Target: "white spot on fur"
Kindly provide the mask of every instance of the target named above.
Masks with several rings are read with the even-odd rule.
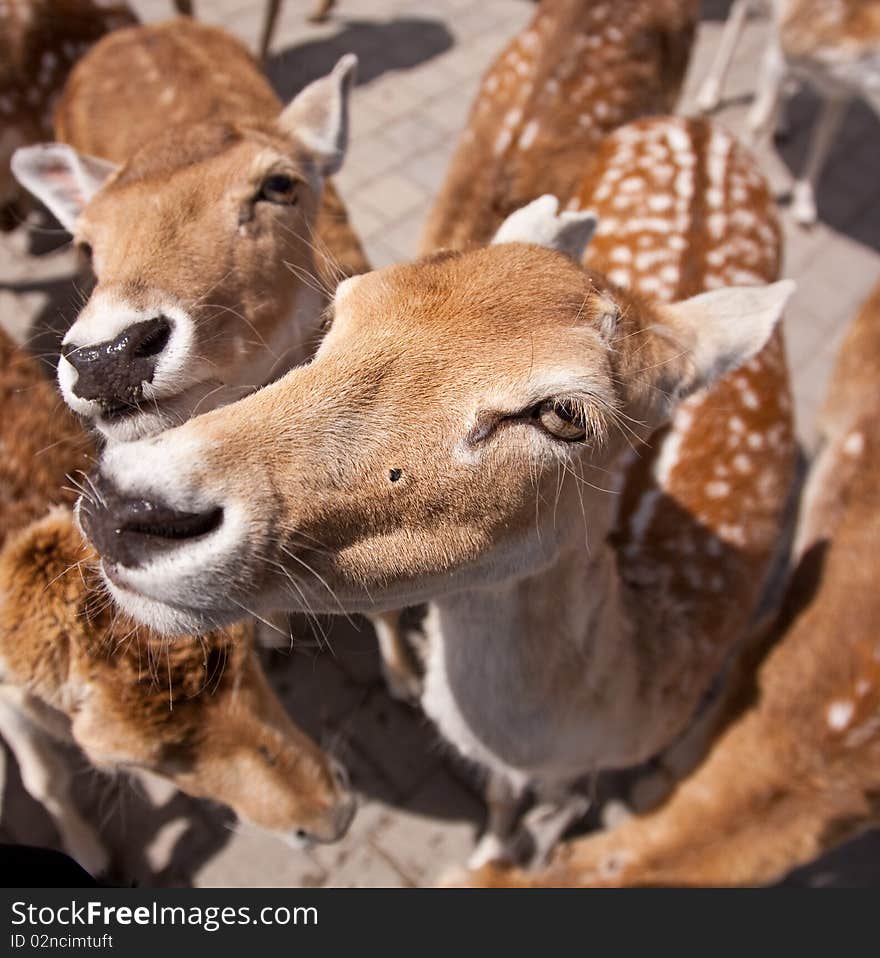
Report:
[[[854,704],[850,701],[841,700],[833,702],[829,706],[826,713],[827,724],[833,731],[840,731],[848,726],[852,719],[854,712]]]
[[[674,418],[673,427],[665,438],[653,468],[654,476],[659,486],[664,487],[668,484],[672,473],[679,460],[681,445],[693,421],[693,414],[685,407],[680,406]]]
[[[725,541],[735,546],[744,546],[746,542],[744,531],[741,526],[726,524],[721,524],[718,529],[719,537]]]
[[[496,139],[493,149],[493,151],[496,156],[500,156],[509,146],[512,140],[512,130],[508,127],[503,127]]]
[[[843,450],[846,455],[854,457],[860,456],[864,449],[864,436],[859,432],[852,432],[846,439],[843,444]]]
[[[522,149],[528,149],[534,143],[539,127],[538,122],[533,119],[525,126],[518,142],[518,146]]]
[[[726,481],[717,480],[707,483],[705,490],[707,496],[714,499],[726,497],[730,491],[730,485]]]

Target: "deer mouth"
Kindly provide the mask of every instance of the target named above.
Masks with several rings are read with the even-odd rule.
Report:
[[[203,401],[215,392],[219,398],[217,384],[214,380],[196,383],[175,393],[129,401],[113,399],[102,400],[98,405],[94,417],[95,425],[113,439],[130,440],[149,437],[190,418],[199,412],[207,412],[214,406]]]
[[[102,421],[113,422],[118,421],[135,415],[142,412],[141,408],[138,404],[119,401],[107,401],[101,403],[99,417]]]

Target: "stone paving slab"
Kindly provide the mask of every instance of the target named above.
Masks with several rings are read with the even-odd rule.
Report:
[[[447,868],[464,862],[482,823],[483,809],[472,774],[445,750],[420,714],[387,698],[380,678],[374,642],[367,628],[337,620],[329,637],[334,652],[322,652],[299,630],[291,653],[270,655],[271,678],[298,721],[346,762],[363,801],[350,833],[341,844],[298,851],[256,831],[234,825],[228,815],[180,795],[166,796],[149,783],[108,782],[84,769],[80,772],[86,803],[99,814],[125,880],[146,884],[358,886],[430,884]],[[481,75],[493,57],[534,12],[530,0],[339,0],[332,22],[317,27],[304,21],[308,3],[284,3],[267,71],[284,98],[327,70],[342,53],[352,50],[360,55],[360,75],[353,102],[351,151],[338,183],[374,265],[381,266],[414,255],[422,223],[443,176]],[[786,237],[785,273],[799,279],[799,290],[785,319],[800,435],[808,449],[815,440],[813,423],[839,339],[859,304],[880,277],[880,127],[871,111],[857,106],[849,115],[819,193],[821,223],[808,232],[794,225],[783,208]],[[70,317],[71,255],[63,248],[34,259],[27,250],[52,248],[54,237],[19,233],[0,244],[0,323],[23,334],[35,315]],[[741,132],[765,33],[761,20],[748,24],[717,120]],[[779,150],[761,149],[760,161],[781,197],[803,159],[816,102],[804,93],[792,104],[792,134]],[[23,794],[13,762],[8,762],[0,840],[56,841],[48,816]],[[196,7],[203,20],[227,27],[255,46],[264,6],[255,0],[201,0]],[[682,111],[689,112],[718,41],[728,2],[708,0],[682,102]],[[170,0],[133,0],[144,21],[168,17]],[[828,883],[828,873],[820,871],[816,880]]]

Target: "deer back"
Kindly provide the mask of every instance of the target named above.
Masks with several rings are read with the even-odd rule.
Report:
[[[670,424],[630,456],[621,493],[615,534],[621,574],[638,595],[645,594],[643,642],[656,645],[658,668],[668,662],[675,642],[681,643],[667,693],[679,723],[687,719],[755,609],[780,536],[793,473],[796,452],[788,375],[780,332],[757,357],[707,390],[682,403]],[[780,261],[780,232],[772,196],[754,161],[727,132],[704,121],[656,117],[631,124],[605,138],[570,207],[596,210],[600,227],[587,250],[585,263],[606,273],[611,280],[653,301],[672,302],[723,286],[761,284],[777,279]],[[671,623],[662,644],[655,639],[661,622]]]
[[[136,22],[136,17],[124,2],[99,3],[94,0],[7,0],[0,8],[0,205],[18,201],[20,193],[9,168],[9,160],[14,148],[51,138],[53,114],[56,102],[73,66],[93,44],[107,32]],[[16,225],[12,216],[6,226]]]
[[[441,247],[456,248],[487,241],[510,213],[543,193],[552,193],[564,201],[571,196],[583,173],[583,163],[607,132],[642,115],[671,111],[675,103],[687,63],[699,5],[693,0],[621,0],[615,3],[592,0],[542,0],[530,25],[514,38],[485,74],[465,129],[421,239],[424,253]]]

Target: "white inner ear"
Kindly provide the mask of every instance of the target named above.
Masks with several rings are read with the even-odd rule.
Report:
[[[755,356],[768,341],[795,287],[793,280],[785,280],[765,286],[745,287],[729,287],[701,294],[688,300],[662,308],[662,312],[673,328],[681,333],[685,342],[690,344],[697,377],[692,389],[707,385]]]
[[[558,214],[559,201],[554,195],[546,194],[509,215],[499,228],[492,240],[491,245],[519,242],[542,246],[562,252],[577,262],[581,260],[597,225],[597,218],[594,213],[586,211],[568,211]]]
[[[50,143],[19,148],[12,156],[11,169],[19,183],[39,199],[68,231],[72,231],[76,220],[88,202],[107,180],[119,168],[114,164],[98,158],[79,154],[68,145],[59,143]]]
[[[341,168],[347,147],[349,132],[349,102],[357,64],[357,56],[348,53],[340,59],[329,75],[311,83],[297,95],[281,113],[279,123],[284,130],[302,143],[317,159],[322,176],[334,175]]]

